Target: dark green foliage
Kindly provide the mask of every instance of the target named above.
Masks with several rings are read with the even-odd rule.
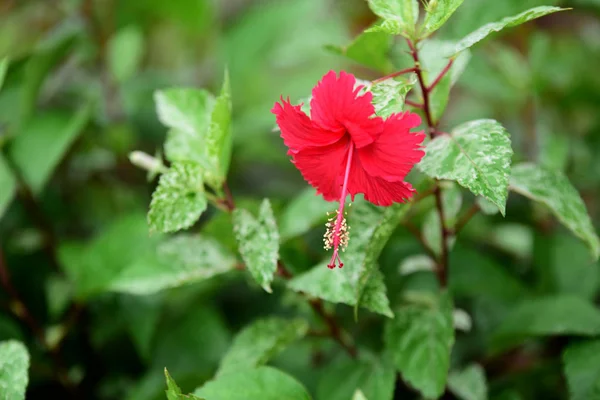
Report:
[[[409,399],[511,400],[600,400],[600,244],[597,227],[600,222],[600,41],[600,2],[593,0],[262,0],[125,0],[0,1],[0,400],[62,398],[148,400],[376,400]],[[384,208],[367,203],[360,194],[349,209],[350,241],[341,268],[327,269],[330,252],[323,250],[324,224],[338,205],[318,197],[290,162],[270,110],[283,94],[310,114],[310,90],[328,70],[352,72],[372,95],[378,116],[408,111],[421,114],[427,154],[406,178],[418,191],[413,201]]]

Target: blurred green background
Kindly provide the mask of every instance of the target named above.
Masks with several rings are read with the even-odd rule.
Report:
[[[296,295],[279,288],[270,296],[239,271],[148,297],[109,293],[93,286],[149,244],[144,217],[155,182],[148,183],[146,173],[129,163],[128,154],[135,150],[160,152],[166,131],[156,118],[153,91],[170,86],[203,87],[217,93],[226,67],[231,75],[234,147],[228,182],[238,202],[255,209],[263,197],[270,197],[277,214],[307,186],[286,155],[269,110],[281,95],[301,100],[327,71],[344,69],[371,80],[406,66],[403,40],[392,42],[378,72],[328,50],[328,45],[343,46],[377,19],[362,0],[5,0],[0,3],[0,58],[10,57],[0,99],[0,246],[15,288],[57,353],[68,380],[77,384],[82,398],[115,399],[163,399],[165,365],[186,392],[210,378],[236,331],[259,315],[311,313]],[[516,160],[534,160],[548,168],[564,171],[580,192],[597,227],[600,216],[600,0],[466,0],[435,38],[455,40],[484,24],[541,4],[573,7],[573,11],[557,13],[507,31],[475,47],[466,70],[452,92],[448,111],[441,124],[444,130],[469,119],[496,118],[511,134]],[[549,293],[567,293],[596,301],[600,284],[598,264],[591,265],[586,247],[557,224],[548,212],[513,194],[509,198],[506,218],[475,216],[452,251],[450,280],[457,304],[471,315],[473,330],[458,336],[453,358],[457,360],[484,360],[493,399],[544,399],[567,398],[554,338],[532,342],[516,359],[508,353],[492,358],[486,337],[517,301]],[[17,338],[27,343],[32,356],[28,399],[68,395],[55,373],[57,358],[43,349],[8,294],[0,290],[0,339]],[[327,358],[338,351],[333,344],[314,337],[292,346],[273,362],[303,382],[312,393],[318,393]],[[383,252],[381,262],[392,304],[404,290],[436,286],[432,273],[422,272],[398,279],[398,264],[407,257],[422,252],[417,241],[400,228]],[[282,256],[295,271],[304,271],[322,259],[321,226],[282,245]],[[380,347],[381,319],[367,313],[355,324],[349,307],[336,309],[360,346],[377,351]],[[228,216],[211,209],[192,230],[204,232],[235,252]],[[89,260],[82,261],[73,249],[91,248]],[[92,288],[81,296],[80,287]]]

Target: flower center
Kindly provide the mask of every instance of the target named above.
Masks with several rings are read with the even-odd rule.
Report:
[[[347,196],[347,186],[354,148],[354,144],[350,142],[350,146],[344,175],[344,179],[338,209],[335,216],[330,218],[326,224],[327,230],[324,237],[325,247],[326,250],[333,248],[333,253],[328,266],[331,270],[337,266],[342,269],[343,263],[339,255],[340,247],[343,252],[347,246],[349,238],[349,228],[346,223],[344,215],[345,200]]]

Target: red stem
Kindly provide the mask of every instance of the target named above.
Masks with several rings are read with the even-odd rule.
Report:
[[[411,67],[411,68],[404,69],[383,77],[377,79],[371,82],[374,84],[399,76],[407,73],[416,72],[416,68],[415,67]]]
[[[423,108],[428,128],[429,128],[429,134],[432,139],[434,135],[435,125],[433,122],[430,110],[429,101],[429,93],[425,84],[423,77],[417,50],[409,39],[406,39],[408,46],[409,46],[411,55],[415,63],[415,72],[417,76],[419,84],[421,88],[423,99]]]
[[[405,104],[407,104],[407,105],[422,109],[424,108],[424,106],[423,104],[414,102],[410,100],[405,100]]]
[[[433,82],[427,89],[428,92],[431,92],[435,87],[441,80],[444,77],[451,67],[453,65],[454,59],[450,59],[449,61],[442,71],[441,71]]]

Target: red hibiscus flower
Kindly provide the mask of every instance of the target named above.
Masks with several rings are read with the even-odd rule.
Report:
[[[340,205],[336,216],[330,220],[325,238],[326,249],[335,248],[329,267],[344,266],[339,257],[339,249],[347,246],[348,234],[343,212],[346,197],[349,193],[353,201],[356,194],[362,193],[367,201],[379,206],[388,206],[395,202],[403,202],[411,198],[415,190],[404,179],[414,165],[420,161],[425,153],[419,148],[424,138],[423,132],[411,133],[411,129],[417,127],[421,121],[419,115],[408,112],[393,114],[385,120],[375,115],[371,91],[359,96],[362,86],[357,86],[355,76],[341,71],[339,78],[334,71],[329,71],[312,91],[310,119],[301,109],[301,105],[295,106],[282,98],[281,103],[275,103],[273,110],[283,139],[293,162],[308,183],[312,185],[328,201],[339,200]]]

